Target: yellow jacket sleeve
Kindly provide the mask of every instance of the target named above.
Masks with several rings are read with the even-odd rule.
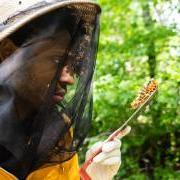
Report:
[[[2,168],[0,166],[0,180],[18,180],[16,177]]]
[[[41,168],[31,173],[27,178],[27,180],[80,180],[79,172],[78,159],[77,155],[76,155],[71,159],[63,163],[55,165],[51,165],[46,167]]]

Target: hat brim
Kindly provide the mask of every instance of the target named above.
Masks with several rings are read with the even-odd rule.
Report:
[[[7,37],[21,28],[28,23],[41,16],[52,11],[65,7],[71,5],[76,5],[84,7],[90,6],[91,7],[93,6],[96,10],[97,14],[101,12],[101,9],[99,5],[95,3],[88,1],[83,0],[79,0],[75,1],[70,0],[68,1],[56,2],[52,4],[52,3],[50,4],[37,9],[34,11],[29,13],[25,13],[19,14],[22,16],[16,18],[16,15],[15,18],[13,20],[10,18],[7,20],[10,21],[6,24],[1,25],[0,30],[0,41]]]

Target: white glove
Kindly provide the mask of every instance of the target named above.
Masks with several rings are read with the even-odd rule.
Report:
[[[87,151],[86,156],[86,160],[88,160],[91,156],[92,158],[93,153],[96,152],[99,147],[102,147],[102,152],[95,157],[94,157],[93,161],[88,167],[86,171],[88,173],[92,180],[112,180],[113,176],[116,175],[121,163],[121,151],[120,153],[121,142],[119,139],[115,139],[115,140],[108,142],[98,142],[96,143]]]

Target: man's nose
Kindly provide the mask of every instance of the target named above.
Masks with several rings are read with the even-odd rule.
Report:
[[[67,67],[69,66],[64,66],[62,70],[62,72],[60,76],[60,82],[70,85],[73,85],[75,82],[74,75],[72,71]]]

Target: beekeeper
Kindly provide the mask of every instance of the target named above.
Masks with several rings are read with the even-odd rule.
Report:
[[[92,79],[94,71],[98,43],[100,7],[95,3],[89,1],[77,0],[0,0],[0,105],[0,179],[8,180],[19,179],[38,180],[42,179],[46,180],[59,180],[63,179],[72,180],[80,179],[77,152],[88,132],[92,116]],[[104,143],[100,142],[96,143],[86,154],[87,159],[102,145],[102,153],[95,157],[93,163],[88,167],[87,172],[93,180],[107,180],[112,179],[117,172],[121,162],[120,148],[121,142],[117,139],[113,141]]]

